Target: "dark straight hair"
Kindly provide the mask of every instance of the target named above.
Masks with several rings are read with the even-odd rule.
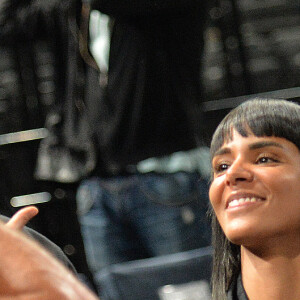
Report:
[[[256,98],[243,103],[228,113],[218,126],[213,136],[210,149],[212,159],[216,152],[224,143],[232,140],[232,132],[234,128],[238,133],[244,137],[254,135],[258,137],[269,136],[284,138],[295,144],[300,150],[300,105],[287,100],[271,99]],[[227,239],[217,219],[212,207],[210,207],[210,214],[212,222],[212,242],[214,250],[212,284],[212,292],[213,300],[222,300],[227,299],[227,292],[230,286],[236,279],[240,272],[240,246],[232,243]]]

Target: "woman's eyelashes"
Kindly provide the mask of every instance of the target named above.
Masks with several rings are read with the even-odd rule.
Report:
[[[214,175],[215,174],[217,174],[225,172],[230,166],[230,163],[228,162],[220,162],[213,164]]]
[[[256,161],[257,164],[263,164],[274,163],[278,163],[280,162],[278,158],[273,155],[269,154],[260,154]]]
[[[264,154],[266,153],[262,154],[258,154],[260,155],[255,157],[254,158],[251,162],[251,156],[249,156],[247,163],[260,164],[270,164],[279,163],[280,161],[278,157],[274,155],[270,154]],[[227,171],[230,167],[233,162],[227,161],[221,159],[214,163],[213,164],[213,170],[215,175],[221,174]]]

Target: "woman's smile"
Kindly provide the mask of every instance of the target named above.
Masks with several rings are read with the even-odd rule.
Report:
[[[229,209],[247,206],[252,205],[256,203],[264,201],[265,200],[261,197],[254,194],[248,193],[234,193],[234,194],[230,196],[226,202],[226,208]]]

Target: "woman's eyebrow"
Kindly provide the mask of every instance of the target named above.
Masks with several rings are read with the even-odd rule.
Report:
[[[230,148],[226,147],[222,147],[224,148],[221,148],[214,153],[213,157],[226,154],[231,153],[231,152]]]
[[[249,145],[249,149],[252,150],[258,149],[266,147],[274,146],[276,147],[283,148],[283,146],[279,143],[271,141],[259,141],[261,142],[256,142]]]

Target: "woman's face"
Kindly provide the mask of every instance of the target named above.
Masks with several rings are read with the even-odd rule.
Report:
[[[214,176],[209,193],[211,203],[221,226],[228,239],[237,244],[250,246],[266,240],[266,238],[275,238],[289,234],[300,234],[300,153],[298,148],[291,142],[283,138],[271,137],[257,137],[253,135],[244,138],[234,130],[233,139],[224,144],[215,154],[212,161]]]

